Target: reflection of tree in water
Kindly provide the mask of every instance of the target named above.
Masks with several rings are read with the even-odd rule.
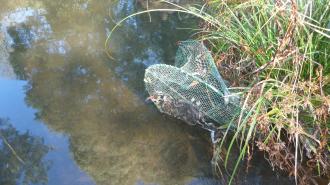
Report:
[[[47,184],[48,181],[47,176],[47,170],[49,166],[48,162],[44,160],[44,156],[48,153],[49,149],[44,143],[43,139],[38,137],[32,136],[27,132],[23,134],[19,133],[8,121],[0,118],[0,184],[6,185],[25,184]]]
[[[193,176],[204,175],[209,175],[209,164],[210,156],[207,150],[209,146],[205,140],[199,140],[200,134],[185,126],[163,118],[148,108],[132,89],[140,94],[144,93],[143,82],[143,72],[147,62],[155,63],[164,61],[168,59],[169,50],[176,51],[172,47],[179,38],[179,34],[172,35],[169,33],[175,31],[176,24],[175,19],[160,23],[154,22],[149,24],[147,16],[137,17],[135,23],[126,24],[122,27],[113,43],[119,44],[114,49],[118,61],[111,63],[104,53],[104,42],[106,38],[106,30],[110,29],[113,24],[108,15],[109,7],[98,0],[85,1],[43,0],[43,8],[49,13],[45,15],[52,30],[52,40],[40,40],[32,47],[23,52],[19,59],[28,78],[26,103],[39,110],[37,116],[52,129],[68,134],[70,138],[70,144],[74,157],[78,164],[94,178],[97,183],[104,185],[120,184],[125,185],[135,184],[137,180],[162,184],[183,184]],[[53,39],[66,43],[65,54],[57,52],[48,52]],[[118,0],[118,4],[122,3],[118,19],[130,13],[129,4],[135,1]],[[87,8],[83,10],[85,2],[89,2]]]
[[[110,30],[114,23],[108,15],[110,5],[108,0],[81,0],[77,1],[57,0],[43,0],[40,6],[48,12],[45,16],[52,30],[52,35],[50,39],[37,40],[33,47],[15,54],[19,63],[29,80],[27,88],[27,99],[28,104],[39,110],[37,116],[52,129],[68,134],[70,138],[70,145],[74,158],[83,170],[87,171],[99,184],[106,185],[118,184],[127,185],[135,184],[137,180],[162,184],[183,184],[188,181],[190,177],[209,175],[209,144],[202,140],[199,133],[191,132],[194,128],[187,127],[160,117],[145,106],[137,94],[143,94],[143,71],[146,66],[154,63],[169,62],[175,53],[175,42],[188,36],[185,30],[177,30],[180,21],[187,24],[179,27],[189,27],[189,21],[181,20],[174,14],[169,15],[167,21],[162,21],[159,15],[153,14],[151,24],[148,15],[139,16],[131,19],[117,30],[113,38],[111,48],[115,57],[119,61],[110,61],[104,54],[103,44],[106,38],[106,30]],[[117,0],[118,4],[111,9],[112,19],[117,21],[136,10],[131,1],[123,0]],[[62,50],[56,50],[59,46],[63,46]],[[18,31],[13,28],[13,35]],[[49,52],[49,51],[64,51],[62,52]],[[28,26],[23,30],[29,30]]]
[[[192,27],[192,20],[184,19],[180,20],[177,14],[171,14],[167,21],[162,21],[158,13],[152,13],[152,22],[149,22],[149,18],[147,14],[134,17],[122,25],[113,36],[109,47],[116,61],[109,61],[104,52],[104,43],[109,30],[114,26],[116,22],[128,15],[140,10],[135,0],[117,0],[113,1],[103,0],[88,0],[72,1],[60,0],[56,1],[50,0],[43,0],[39,7],[47,13],[39,15],[37,14],[27,22],[21,25],[10,28],[11,36],[15,37],[20,43],[20,47],[16,47],[14,52],[11,56],[11,63],[14,64],[15,71],[20,73],[20,77],[27,78],[31,72],[25,69],[26,59],[31,57],[24,47],[28,43],[33,43],[33,49],[37,50],[45,48],[48,52],[55,49],[53,47],[61,47],[66,54],[73,48],[80,48],[80,55],[91,56],[97,56],[96,59],[106,61],[109,66],[109,69],[113,70],[115,75],[128,84],[130,89],[135,90],[136,93],[140,93],[143,86],[143,80],[136,81],[137,78],[143,79],[143,72],[146,66],[156,63],[167,63],[172,62],[175,54],[176,46],[176,41],[184,39],[189,36],[189,31],[177,29],[178,28]],[[35,39],[33,33],[31,38],[27,35],[20,35],[22,30],[28,34],[32,28],[40,30],[50,30],[51,36],[44,38],[40,38],[31,42],[26,39]],[[32,58],[35,60],[40,60],[40,54]],[[33,0],[29,0],[31,5],[36,4]],[[43,18],[48,22],[37,20]]]
[[[70,146],[77,163],[93,177],[97,183],[106,185],[119,184],[127,185],[134,184],[136,180],[141,179],[148,182],[160,182],[160,184],[171,184],[184,181],[183,177],[188,177],[196,175],[203,175],[208,169],[209,156],[206,152],[208,145],[194,138],[197,134],[189,132],[193,135],[188,135],[183,126],[177,123],[169,122],[150,111],[137,96],[133,93],[119,80],[111,72],[103,62],[95,60],[90,62],[94,58],[81,57],[73,52],[65,59],[71,62],[64,62],[58,59],[49,58],[48,62],[32,65],[36,72],[32,75],[27,88],[27,102],[39,110],[38,117],[45,123],[57,131],[67,133],[70,137]]]

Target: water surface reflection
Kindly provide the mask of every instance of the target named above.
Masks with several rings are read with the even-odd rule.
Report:
[[[0,152],[0,156],[6,156],[6,160],[0,160],[0,170],[11,174],[0,174],[0,182],[6,181],[0,184],[12,185],[17,184],[26,184],[22,181],[27,175],[29,180],[28,184],[43,184],[56,185],[61,184],[66,185],[77,184],[79,185],[94,184],[92,180],[83,172],[82,172],[73,159],[69,149],[69,138],[62,134],[50,130],[41,122],[35,119],[36,110],[31,108],[26,105],[24,100],[26,96],[25,91],[26,82],[17,80],[11,80],[0,78],[0,84],[1,88],[0,95],[0,112],[1,132],[5,137],[0,139],[2,151]],[[18,156],[14,156],[12,149],[16,152]],[[21,158],[23,162],[19,161],[17,157]],[[9,146],[4,142],[8,140]],[[31,171],[27,173],[24,171]]]
[[[4,71],[15,72],[15,77],[26,81],[0,79],[0,117],[10,119],[11,128],[18,138],[28,131],[30,139],[39,142],[28,145],[33,151],[28,158],[35,159],[37,172],[31,172],[37,181],[29,180],[31,184],[75,184],[125,185],[144,184],[177,185],[190,184],[195,185],[220,184],[213,175],[210,162],[212,151],[207,133],[199,129],[188,126],[178,121],[161,115],[151,106],[144,103],[146,95],[143,83],[144,68],[156,63],[173,63],[177,41],[187,39],[191,33],[177,28],[196,25],[192,17],[175,14],[152,14],[152,23],[147,15],[133,17],[127,20],[114,35],[109,46],[115,59],[111,61],[104,51],[104,43],[111,29],[117,21],[143,7],[143,3],[133,0],[81,0],[77,1],[57,0],[14,0],[10,1],[0,0],[1,41],[0,65],[9,67]],[[7,179],[13,184],[23,184],[22,170]],[[264,182],[254,177],[261,177],[259,172],[253,177],[252,184],[258,184]],[[0,71],[1,76],[8,78],[10,73]],[[242,184],[246,184],[247,178],[242,176]],[[1,160],[0,167],[6,163]]]
[[[185,184],[195,177],[204,176],[212,176],[211,169],[209,162],[211,154],[207,136],[203,133],[178,122],[161,116],[152,107],[145,105],[144,100],[145,93],[143,85],[143,76],[144,70],[148,65],[173,61],[176,40],[184,40],[190,34],[183,31],[176,30],[177,26],[189,26],[189,22],[180,19],[174,14],[166,20],[162,20],[156,13],[153,17],[153,22],[149,22],[148,16],[135,17],[127,21],[113,39],[111,47],[115,60],[111,62],[104,52],[104,42],[109,31],[116,21],[138,9],[134,1],[118,1],[114,2],[102,1],[31,1],[21,6],[19,2],[16,8],[12,3],[5,3],[8,9],[4,19],[12,23],[3,25],[6,41],[14,50],[10,52],[10,61],[19,77],[28,81],[25,87],[25,102],[36,110],[35,118],[43,123],[52,130],[65,134],[61,137],[68,138],[68,142],[74,161],[79,167],[90,175],[97,184],[134,184],[138,182],[164,184]],[[27,130],[35,129],[31,125],[27,125]],[[53,154],[54,159],[60,157]],[[54,161],[60,165],[62,161]],[[48,172],[50,176],[55,174]]]
[[[35,136],[31,136],[28,132],[24,133],[19,133],[6,119],[0,118],[0,159],[1,163],[0,168],[0,184],[47,184],[48,181],[47,170],[49,166],[48,161],[44,160],[45,155],[48,153],[49,149],[44,143],[43,139]]]

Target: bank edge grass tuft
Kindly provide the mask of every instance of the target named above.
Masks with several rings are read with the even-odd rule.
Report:
[[[328,63],[330,47],[330,2],[325,0],[302,1],[286,0],[271,1],[267,0],[255,0],[236,2],[214,0],[203,6],[186,8],[167,1],[162,2],[173,5],[173,9],[156,9],[143,11],[130,15],[119,22],[112,30],[105,44],[109,44],[111,34],[122,23],[130,17],[150,12],[169,11],[190,14],[200,18],[203,23],[202,29],[197,35],[198,39],[206,41],[212,49],[220,72],[236,89],[242,89],[242,112],[237,123],[230,123],[221,140],[216,146],[214,157],[215,164],[223,163],[227,167],[230,154],[234,146],[238,144],[240,151],[229,181],[229,185],[233,182],[236,171],[243,160],[252,158],[253,149],[257,148],[266,153],[266,157],[273,167],[282,170],[295,177],[296,182],[300,184],[318,184],[314,177],[330,178],[330,161],[329,157],[330,147],[329,138],[330,88],[330,63]],[[225,140],[230,141],[223,158],[221,152],[225,145]]]
[[[329,179],[329,127],[330,95],[322,89],[329,85],[329,78],[330,68],[328,63],[330,47],[330,31],[328,27],[330,18],[330,2],[321,0],[307,1],[274,1],[246,1],[239,4],[230,4],[223,1],[214,1],[210,2],[212,16],[220,22],[216,27],[205,22],[203,33],[200,34],[200,38],[210,43],[217,59],[217,65],[224,76],[235,86],[248,87],[243,96],[242,112],[227,151],[227,155],[223,160],[226,167],[234,142],[238,142],[241,152],[233,171],[235,173],[240,162],[245,156],[251,160],[252,151],[255,145],[259,150],[266,152],[268,160],[273,167],[286,171],[290,175],[295,176],[296,181],[302,184],[317,183],[312,177],[316,175]],[[222,141],[215,155],[215,160],[220,161],[219,148],[223,147]]]

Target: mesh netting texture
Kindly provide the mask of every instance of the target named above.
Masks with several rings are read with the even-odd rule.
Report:
[[[194,40],[180,41],[178,50],[176,54],[175,62],[175,66],[160,64],[156,64],[151,66],[146,69],[144,81],[146,89],[150,95],[149,99],[151,99],[160,112],[164,113],[184,121],[192,125],[198,124],[204,128],[214,130],[221,126],[237,119],[240,111],[240,106],[239,97],[230,93],[218,71],[210,52],[202,43]]]

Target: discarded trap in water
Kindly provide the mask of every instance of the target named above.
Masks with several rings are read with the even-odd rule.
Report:
[[[160,64],[153,65],[146,69],[144,81],[147,90],[150,96],[148,99],[152,100],[160,112],[167,114],[176,118],[182,120],[191,125],[198,125],[205,129],[210,130],[212,135],[218,128],[235,120],[238,116],[240,111],[240,106],[239,97],[230,93],[218,71],[210,52],[202,43],[192,40],[179,42],[179,46],[175,60],[175,66]]]

